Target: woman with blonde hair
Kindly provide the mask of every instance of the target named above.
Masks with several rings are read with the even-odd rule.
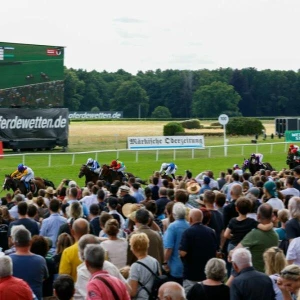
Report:
[[[282,299],[286,300],[287,299],[297,299],[297,295],[299,294],[300,286],[300,267],[297,265],[288,265],[280,272],[280,276],[277,281],[277,284],[282,293],[283,297]]]
[[[265,273],[271,278],[276,296],[276,300],[284,299],[283,298],[282,293],[276,283],[280,275],[279,275],[281,270],[284,269],[287,264],[283,251],[280,248],[276,247],[271,247],[264,252],[263,257],[264,262],[265,266]]]
[[[130,269],[128,283],[131,288],[130,296],[137,300],[144,300],[149,299],[149,295],[151,291],[155,277],[152,273],[153,272],[156,274],[161,274],[161,273],[158,261],[154,258],[148,255],[149,241],[148,236],[144,233],[136,233],[131,236],[130,241],[130,247],[133,254],[138,258],[137,262],[133,263]]]

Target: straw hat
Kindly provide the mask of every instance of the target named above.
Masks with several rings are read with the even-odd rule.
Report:
[[[198,194],[200,190],[200,187],[198,183],[192,183],[194,184],[190,184],[187,188],[188,193],[191,194]]]
[[[135,203],[126,203],[122,208],[122,212],[123,216],[125,216],[127,219],[131,214],[131,213],[139,209],[140,207],[140,205]]]
[[[46,193],[52,195],[56,193],[56,190],[53,189],[53,187],[49,187],[51,186],[47,187],[47,189],[45,191]]]

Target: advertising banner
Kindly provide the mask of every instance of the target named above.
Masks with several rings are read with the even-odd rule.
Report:
[[[161,149],[204,149],[204,136],[198,135],[200,136],[162,136],[140,137],[128,137],[128,150],[138,150]]]
[[[55,139],[58,145],[63,144],[68,140],[68,109],[64,108],[42,109],[4,109],[0,109],[0,140],[4,141],[11,140],[34,139]]]
[[[80,111],[78,112],[70,112],[69,115],[69,119],[119,119],[123,118],[123,112],[121,111],[114,111],[96,112],[88,112]]]
[[[300,131],[285,131],[285,141],[288,142],[299,142],[300,140]]]

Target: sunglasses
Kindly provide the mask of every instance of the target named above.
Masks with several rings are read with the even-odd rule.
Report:
[[[289,271],[284,271],[280,272],[280,275],[295,275],[300,276],[300,274],[295,272]]]

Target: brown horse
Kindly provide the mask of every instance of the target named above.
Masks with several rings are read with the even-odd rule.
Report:
[[[85,184],[86,186],[89,181],[96,183],[99,178],[99,175],[96,173],[90,170],[87,165],[83,164],[80,169],[78,176],[79,178],[83,178],[81,177],[85,176]]]
[[[146,181],[141,180],[140,178],[136,177],[131,173],[127,172],[126,171],[125,176],[120,172],[114,170],[110,168],[110,166],[106,164],[102,165],[99,175],[99,179],[104,180],[110,183],[110,184],[114,182],[115,180],[119,180],[121,183],[123,180],[127,180],[131,177],[133,177],[137,180],[136,181],[142,184],[147,184]]]
[[[27,187],[25,185],[24,181],[12,178],[11,175],[5,175],[5,178],[3,186],[3,190],[8,190],[8,192],[11,188],[14,192],[18,189],[22,192],[21,193],[25,195],[28,191]],[[30,192],[32,192],[34,196],[37,196],[37,194],[40,189],[45,189],[47,185],[48,186],[55,188],[53,182],[39,177],[36,177],[32,180],[31,180],[29,184],[30,188]]]

